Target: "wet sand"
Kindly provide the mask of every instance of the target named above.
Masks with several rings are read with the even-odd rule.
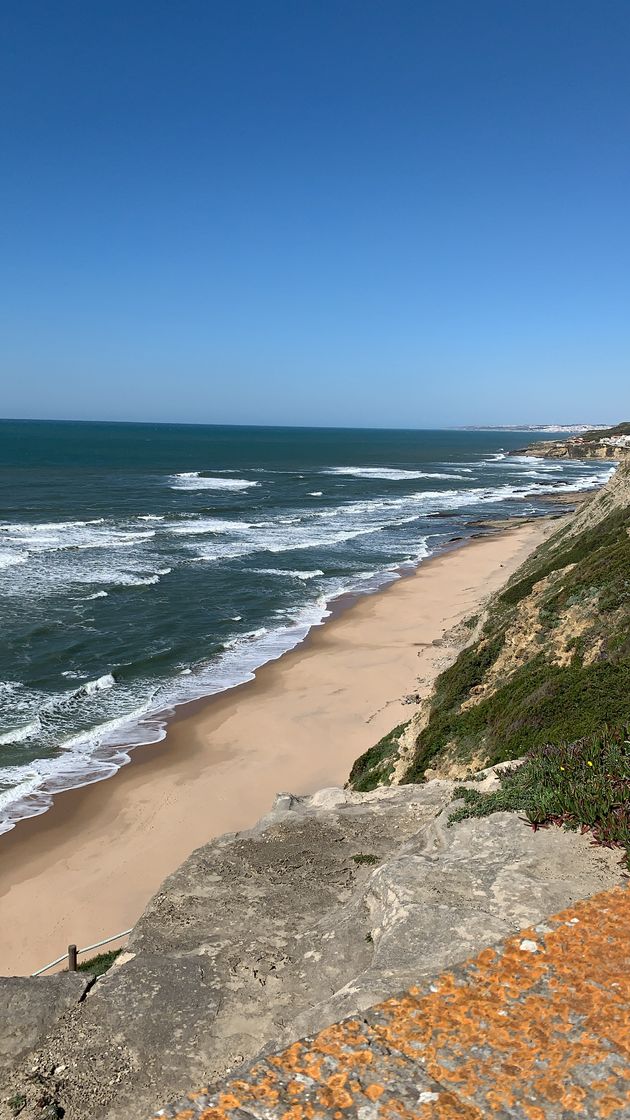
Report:
[[[558,522],[541,520],[511,527],[423,563],[415,574],[365,598],[312,632],[301,646],[258,671],[255,679],[220,696],[180,708],[161,744],[135,749],[131,763],[108,781],[57,795],[53,807],[42,816],[21,822],[12,832],[0,837],[0,974],[28,974],[63,953],[70,941],[85,946],[133,925],[164,877],[177,867],[195,847],[220,834],[249,828],[270,808],[277,791],[304,793],[345,782],[354,760],[395,725],[410,717],[415,709],[402,700],[409,693],[426,694],[438,673],[455,657],[456,647],[442,639],[454,625],[479,609]]]

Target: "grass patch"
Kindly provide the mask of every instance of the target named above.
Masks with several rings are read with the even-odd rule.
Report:
[[[78,964],[77,969],[79,971],[88,972],[93,975],[99,976],[106,972],[121,953],[123,949],[118,949],[101,953],[85,961]]]
[[[352,860],[358,865],[377,865],[380,861],[379,857],[373,854],[368,854],[360,853],[352,856]]]
[[[431,709],[450,708],[460,705],[467,696],[472,688],[481,682],[486,672],[495,661],[503,646],[506,633],[502,630],[492,637],[486,637],[476,644],[463,650],[453,664],[439,676],[436,682],[436,694]]]
[[[625,848],[628,866],[630,859],[630,731],[626,728],[620,731],[608,731],[570,743],[538,746],[530,752],[522,766],[501,773],[501,789],[488,793],[460,786],[454,794],[465,802],[450,817],[449,823],[472,817],[480,817],[503,811],[522,811],[534,828],[559,825],[591,834],[595,842],[603,846]]]
[[[358,792],[368,792],[382,785],[390,785],[395,763],[398,755],[399,742],[410,721],[406,721],[396,727],[357,759],[353,765],[348,781],[348,786]]]
[[[554,572],[571,564],[581,565],[577,580],[582,584],[608,585],[613,582],[612,573],[605,568],[611,552],[615,549],[614,568],[627,562],[630,546],[627,530],[628,515],[626,510],[617,510],[591,529],[582,532],[568,548],[550,551],[547,545],[548,558],[544,563],[531,566],[527,574],[509,585],[499,596],[499,603],[515,606],[532,591],[534,585]],[[568,590],[574,582],[568,572],[566,583]],[[628,572],[627,565],[624,572],[627,578]]]

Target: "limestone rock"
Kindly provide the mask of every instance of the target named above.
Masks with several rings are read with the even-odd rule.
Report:
[[[10,977],[0,979],[0,1076],[7,1072],[23,1055],[33,1050],[65,1012],[78,1004],[92,978],[84,973],[60,973],[46,977]]]

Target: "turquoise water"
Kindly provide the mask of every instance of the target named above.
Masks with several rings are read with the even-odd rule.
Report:
[[[127,747],[161,738],[165,713],[175,704],[221,691],[250,678],[256,668],[292,647],[327,616],[329,603],[344,592],[371,593],[457,538],[479,531],[468,522],[495,516],[522,516],[550,510],[540,495],[597,486],[610,474],[607,466],[593,463],[534,460],[504,454],[529,442],[530,435],[498,432],[333,430],[6,421],[0,423],[0,605],[3,639],[0,655],[0,831],[18,819],[46,809],[54,792],[111,775],[127,760]]]

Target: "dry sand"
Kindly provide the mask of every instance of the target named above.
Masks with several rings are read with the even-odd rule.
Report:
[[[481,605],[555,526],[551,521],[522,524],[424,563],[416,573],[376,595],[366,597],[312,633],[300,647],[257,672],[256,679],[219,697],[180,709],[161,745],[135,749],[131,763],[108,781],[58,795],[52,808],[43,816],[21,822],[13,832],[0,837],[0,974],[25,974],[63,953],[70,941],[85,946],[133,925],[161,881],[195,848],[220,833],[248,828],[269,809],[278,790],[302,793],[345,782],[354,759],[415,710],[401,701],[408,693],[426,694],[435,677],[454,656],[455,648],[442,641],[444,634]]]

